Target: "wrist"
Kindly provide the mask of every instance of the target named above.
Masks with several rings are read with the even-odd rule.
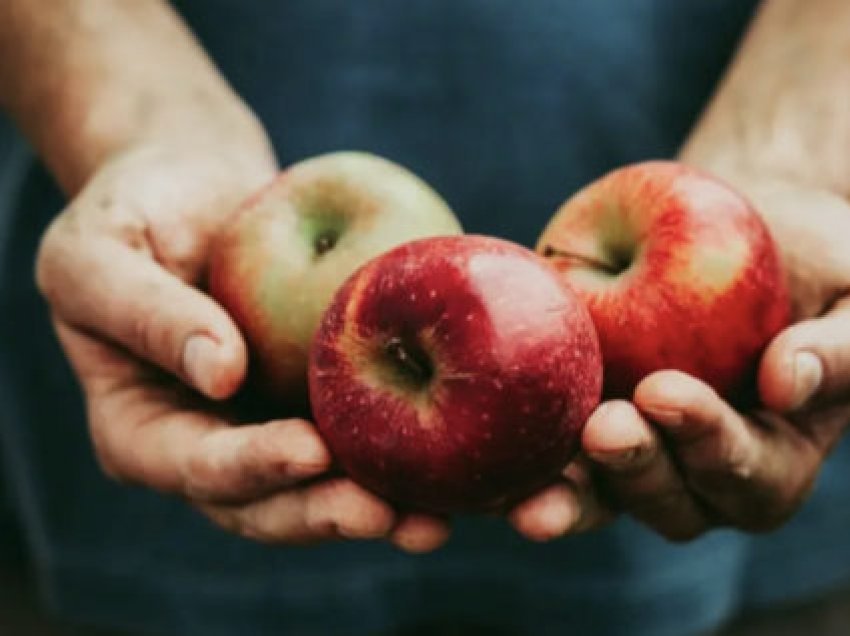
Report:
[[[38,149],[64,191],[71,196],[82,187],[99,167],[116,156],[152,148],[161,149],[171,155],[183,157],[213,157],[223,163],[230,163],[236,172],[265,169],[276,164],[272,147],[263,127],[251,111],[235,96],[228,95],[225,99],[213,100],[200,98],[196,100],[174,97],[149,104],[147,109],[131,108],[107,97],[93,99],[90,108],[83,112],[65,108],[48,128]],[[144,103],[143,95],[138,97],[138,103]]]
[[[67,194],[73,195],[108,158],[138,146],[162,144],[174,147],[247,148],[246,154],[270,154],[269,142],[253,114],[231,89],[166,0],[139,2],[103,2],[99,0],[54,0],[49,3],[33,3],[29,0],[4,0],[8,5],[7,19],[0,23],[0,105],[9,111]]]

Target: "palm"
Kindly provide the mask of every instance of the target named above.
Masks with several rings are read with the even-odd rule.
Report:
[[[272,176],[275,168],[268,160],[237,162],[150,149],[119,157],[104,166],[48,231],[39,258],[39,284],[51,303],[57,332],[85,391],[92,438],[102,465],[113,476],[186,497],[221,526],[252,538],[268,541],[303,542],[342,537],[367,538],[392,534],[396,543],[414,550],[433,547],[444,539],[446,530],[438,521],[416,516],[398,520],[389,506],[345,479],[314,479],[329,470],[329,453],[309,421],[286,419],[236,427],[223,415],[220,400],[231,396],[245,378],[247,355],[241,334],[222,308],[200,290],[211,240],[242,199]]]
[[[660,533],[674,539],[689,539],[716,525],[729,525],[750,530],[767,530],[784,522],[803,503],[824,461],[850,419],[850,407],[845,396],[850,383],[850,369],[840,350],[850,317],[850,255],[841,243],[850,232],[850,204],[835,194],[778,179],[741,180],[733,184],[749,195],[763,214],[781,250],[788,279],[796,324],[779,335],[766,350],[759,372],[760,397],[765,406],[743,415],[722,400],[705,384],[680,372],[664,371],[651,375],[638,386],[633,401],[604,403],[589,420],[582,440],[590,468],[576,462],[565,474],[565,481],[523,504],[512,514],[515,525],[529,536],[544,538],[565,532],[592,528],[609,519],[613,508],[627,511]],[[599,484],[610,497],[600,497]]]
[[[824,190],[794,184],[778,179],[762,179],[747,186],[746,190],[766,220],[781,250],[790,288],[795,318],[800,320],[821,315],[847,292],[850,281],[850,253],[842,244],[850,229],[850,207],[845,198]]]

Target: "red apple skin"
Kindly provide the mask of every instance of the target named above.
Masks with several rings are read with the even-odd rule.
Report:
[[[484,511],[503,508],[555,479],[576,452],[581,429],[600,399],[602,379],[601,357],[597,338],[586,308],[545,262],[529,250],[499,239],[475,236],[424,239],[405,244],[369,262],[344,284],[325,315],[311,349],[309,372],[311,402],[316,423],[338,463],[355,481],[402,507],[439,513]],[[410,374],[390,345],[396,343],[423,368],[431,366],[432,375]]]
[[[334,294],[351,273],[372,257],[409,240],[429,236],[461,233],[460,225],[442,198],[423,181],[401,166],[365,152],[343,151],[316,156],[295,163],[242,205],[231,223],[213,240],[208,276],[210,291],[235,320],[246,340],[250,351],[252,388],[259,389],[261,400],[275,406],[302,409],[307,403],[307,360],[310,344],[321,317]],[[334,240],[317,252],[317,239],[330,231]]]
[[[658,369],[679,369],[703,380],[724,396],[733,400],[744,399],[752,386],[761,353],[772,338],[790,322],[790,301],[778,251],[764,222],[745,198],[711,175],[677,162],[650,161],[617,169],[581,190],[563,204],[540,237],[536,250],[550,260],[573,290],[587,303],[599,336],[605,365],[605,396],[630,397],[640,380]],[[616,273],[618,259],[625,268]]]

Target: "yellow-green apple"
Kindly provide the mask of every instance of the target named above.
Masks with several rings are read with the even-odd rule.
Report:
[[[359,152],[336,152],[304,160],[283,171],[270,185],[245,202],[230,224],[213,243],[209,279],[211,293],[227,309],[245,335],[251,353],[252,371],[264,393],[282,402],[299,403],[306,401],[306,360],[311,338],[334,293],[350,274],[370,258],[397,245],[416,238],[460,233],[460,225],[444,201],[425,183],[403,167],[376,156]]]
[[[582,302],[559,279],[558,273],[531,251],[506,241],[478,236],[428,238],[405,244],[367,263],[344,284],[324,316],[311,350],[309,374],[311,402],[316,423],[337,462],[356,481],[402,507],[437,512],[484,511],[504,507],[557,477],[576,451],[581,429],[600,399],[602,379],[601,354],[592,322]]]
[[[563,278],[588,305],[600,338],[605,366],[605,394],[628,398],[639,381],[653,371],[676,368],[702,379],[727,398],[742,398],[751,386],[759,356],[771,338],[789,322],[790,308],[786,283],[778,251],[764,222],[746,199],[729,186],[703,171],[673,161],[650,161],[620,168],[587,186],[565,202],[542,233],[536,249],[560,271]]]

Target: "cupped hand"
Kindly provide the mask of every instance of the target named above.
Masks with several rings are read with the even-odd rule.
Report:
[[[297,418],[234,426],[220,403],[235,393],[246,375],[247,351],[236,325],[216,302],[200,289],[211,239],[241,200],[274,176],[276,165],[269,153],[220,148],[210,152],[179,150],[160,145],[137,148],[114,157],[104,164],[53,223],[43,238],[37,265],[38,286],[47,299],[59,339],[79,379],[86,398],[91,437],[101,466],[113,477],[184,497],[224,529],[268,543],[305,543],[338,538],[365,539],[385,537],[409,551],[428,551],[443,543],[449,530],[442,521],[424,516],[398,516],[390,506],[347,479],[329,474],[331,456],[311,423]]]
[[[770,531],[787,521],[805,501],[826,458],[850,421],[850,253],[844,244],[850,232],[850,206],[842,196],[777,179],[749,179],[736,184],[750,196],[765,218],[781,250],[788,277],[796,322],[777,336],[763,354],[758,373],[760,407],[743,413],[735,410],[702,381],[676,371],[660,371],[642,380],[631,400],[603,403],[588,421],[582,437],[583,457],[569,466],[562,481],[518,506],[509,516],[517,529],[530,538],[543,540],[600,526],[622,510],[671,540],[689,540],[718,525],[750,531]]]

